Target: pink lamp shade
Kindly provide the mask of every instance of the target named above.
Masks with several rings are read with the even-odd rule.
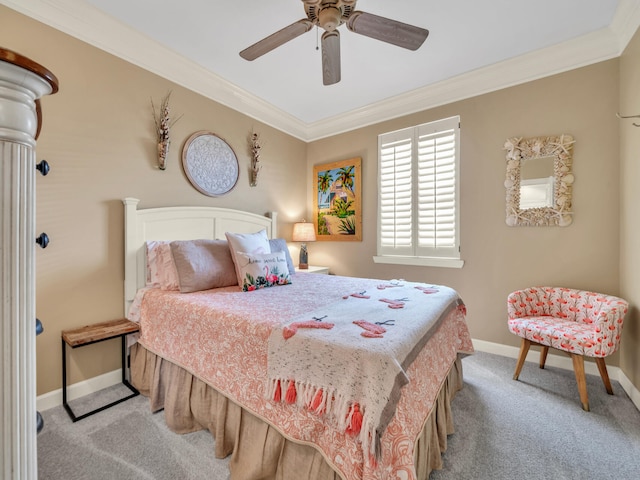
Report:
[[[316,240],[315,227],[313,223],[303,222],[294,223],[292,238],[292,241],[299,242],[303,242],[300,250],[299,269],[308,269],[308,252],[306,242],[312,242]]]

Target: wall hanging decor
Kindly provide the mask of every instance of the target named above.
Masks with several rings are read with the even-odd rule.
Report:
[[[260,151],[262,147],[260,137],[256,132],[252,132],[249,141],[252,158],[251,157],[250,176],[250,186],[253,187],[257,186],[258,174],[261,168],[259,164]]]
[[[185,143],[182,153],[182,162],[185,173],[193,186],[202,193],[209,196],[219,196],[229,193],[236,185],[239,174],[239,164],[235,153],[231,146],[223,139],[213,133],[206,131],[198,131],[191,135]]]
[[[334,241],[362,241],[361,180],[361,158],[357,157],[352,159],[314,166],[314,179],[316,186],[314,197],[314,220],[317,240]]]
[[[151,98],[151,103],[157,138],[158,166],[160,170],[166,170],[166,158],[169,150],[170,142],[170,129],[182,116],[182,115],[172,120],[170,117],[170,108],[169,101],[171,93],[170,90],[162,100],[158,111],[152,99]]]
[[[572,136],[564,134],[559,136],[525,138],[509,138],[503,147],[506,151],[506,178],[504,183],[506,190],[506,223],[510,226],[569,226],[572,222],[572,188],[574,181],[572,170],[572,149],[575,142]]]

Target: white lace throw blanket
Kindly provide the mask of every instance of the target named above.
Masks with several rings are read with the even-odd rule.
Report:
[[[379,445],[380,438],[393,416],[400,397],[400,389],[409,382],[406,370],[446,316],[454,309],[465,308],[456,291],[447,287],[400,281],[396,282],[381,282],[372,289],[370,282],[357,292],[344,292],[342,297],[323,308],[297,318],[270,333],[268,348],[268,381],[267,396],[272,400],[293,403],[324,416],[341,430],[357,435],[370,459],[376,458],[380,450]]]

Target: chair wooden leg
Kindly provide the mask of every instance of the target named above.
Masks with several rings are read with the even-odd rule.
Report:
[[[531,344],[530,340],[523,338],[521,340],[521,344],[519,356],[517,362],[516,369],[512,380],[518,380],[519,375],[523,366],[528,352]]]
[[[587,389],[584,365],[584,356],[575,354],[570,354],[573,362],[573,365],[581,402],[583,410],[590,411],[589,406]]]
[[[608,394],[613,395],[613,392],[610,380],[608,374],[604,358],[595,358],[598,369]]]
[[[544,368],[546,361],[549,348],[548,346],[541,345],[540,360],[540,369],[544,369]]]

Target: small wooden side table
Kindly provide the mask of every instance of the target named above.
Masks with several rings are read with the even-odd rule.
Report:
[[[126,319],[120,319],[118,320],[108,321],[82,327],[61,332],[62,344],[62,371],[63,393],[63,405],[73,422],[77,421],[99,412],[139,395],[139,391],[128,382],[126,378],[126,335],[139,331],[139,325]],[[86,413],[79,416],[75,415],[67,401],[67,389],[66,346],[68,345],[72,348],[76,348],[116,338],[121,336],[122,348],[122,383],[132,391],[132,394]]]

